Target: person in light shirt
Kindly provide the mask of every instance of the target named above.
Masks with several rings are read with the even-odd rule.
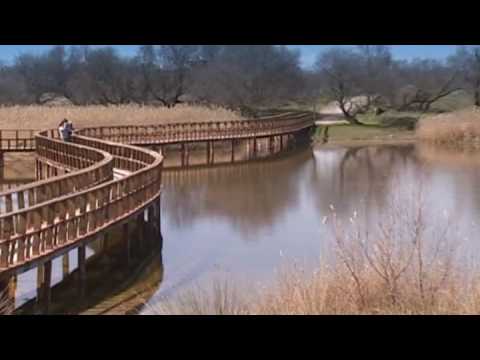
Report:
[[[58,129],[60,137],[64,142],[66,138],[67,127],[66,129],[67,120],[65,118],[59,125]]]

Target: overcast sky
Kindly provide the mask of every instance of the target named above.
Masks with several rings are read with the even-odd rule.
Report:
[[[455,51],[456,45],[393,45],[392,50],[393,56],[399,59],[428,58],[444,59]],[[51,47],[51,45],[0,45],[0,60],[9,63],[17,56],[23,53],[28,52],[39,53]],[[299,49],[301,53],[302,64],[309,67],[314,61],[318,53],[319,53],[332,46],[330,45],[287,45],[292,48]],[[134,55],[138,45],[113,45],[113,47],[118,48],[119,52],[125,55]],[[350,45],[341,45],[345,47]]]

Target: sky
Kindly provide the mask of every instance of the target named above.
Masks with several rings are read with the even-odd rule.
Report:
[[[394,58],[410,60],[416,58],[425,58],[444,59],[455,51],[456,45],[393,45],[391,47]],[[14,60],[16,56],[26,52],[31,53],[40,53],[51,47],[51,45],[0,45],[0,61],[9,63]],[[287,45],[288,47],[300,50],[302,65],[309,68],[314,62],[317,54],[333,46],[331,45]],[[128,56],[134,55],[138,45],[112,45],[117,48],[121,54]],[[341,45],[348,47],[350,45]]]

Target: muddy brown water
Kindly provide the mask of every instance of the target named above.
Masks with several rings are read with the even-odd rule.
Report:
[[[465,259],[471,259],[479,251],[480,165],[478,154],[442,152],[413,144],[407,145],[314,147],[275,159],[213,167],[165,171],[163,180],[162,211],[163,247],[159,255],[156,248],[139,255],[133,269],[127,269],[114,252],[108,253],[103,260],[95,262],[95,255],[104,251],[102,246],[93,243],[88,249],[87,256],[92,258],[91,273],[87,265],[87,276],[91,276],[90,300],[81,308],[73,296],[65,295],[70,285],[61,286],[62,280],[62,258],[54,260],[52,281],[59,289],[51,294],[58,313],[123,313],[127,312],[152,313],[151,306],[191,289],[208,288],[219,279],[243,286],[263,286],[272,282],[284,265],[294,262],[313,268],[324,255],[332,250],[332,228],[324,219],[331,214],[332,205],[338,217],[347,220],[356,212],[358,221],[368,227],[374,227],[378,218],[388,213],[392,205],[408,211],[410,205],[416,203],[420,188],[425,208],[425,216],[433,228],[443,227],[450,218],[455,228],[455,236],[462,241],[458,247]],[[15,307],[26,310],[18,313],[42,312],[27,305],[36,297],[36,270],[19,275]],[[70,267],[73,274],[76,266],[76,254],[73,250],[70,254]],[[133,299],[138,293],[149,306],[141,306]]]

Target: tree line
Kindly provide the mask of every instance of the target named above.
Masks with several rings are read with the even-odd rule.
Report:
[[[144,45],[139,47],[135,57],[120,56],[116,49],[111,47],[93,48],[86,46],[57,46],[40,55],[24,54],[16,58],[13,64],[0,66],[0,104],[43,104],[46,93],[54,93],[69,99],[73,104],[80,105],[94,104],[101,105],[115,105],[132,103],[143,104],[156,104],[163,106],[172,107],[189,99],[206,104],[216,104],[232,107],[262,105],[294,96],[301,90],[303,74],[299,64],[299,54],[282,46],[255,45],[235,46],[207,45]]]
[[[428,111],[436,101],[460,89],[469,91],[476,106],[480,106],[480,47],[461,47],[446,61],[429,59],[401,60],[394,59],[388,46],[335,47],[319,54],[313,68],[302,69],[299,53],[284,46],[268,45],[141,45],[133,57],[121,56],[113,47],[93,48],[86,46],[56,46],[40,55],[26,54],[20,55],[10,64],[0,64],[0,105],[41,104],[46,102],[45,93],[53,93],[64,97],[77,105],[115,105],[133,103],[172,107],[183,102],[194,102],[209,105],[218,105],[236,109],[275,106],[287,101],[313,102],[320,97],[336,101],[347,119],[358,123],[357,115],[374,107],[380,112],[386,109]],[[361,104],[352,103],[351,99],[357,96],[365,98]]]

